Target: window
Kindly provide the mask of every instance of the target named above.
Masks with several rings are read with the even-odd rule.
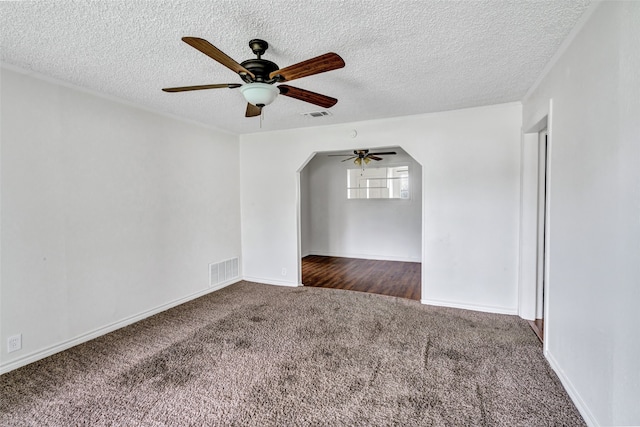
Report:
[[[348,199],[410,199],[409,184],[409,168],[407,164],[403,166],[378,168],[350,169],[347,170],[347,195]]]

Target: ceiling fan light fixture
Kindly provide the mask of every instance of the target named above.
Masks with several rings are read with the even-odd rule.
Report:
[[[257,83],[251,83],[245,84],[239,89],[248,103],[261,107],[271,104],[275,99],[279,93],[279,90],[273,85],[265,83],[255,82]]]

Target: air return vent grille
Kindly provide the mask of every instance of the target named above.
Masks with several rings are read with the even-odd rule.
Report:
[[[327,111],[313,111],[315,112],[302,113],[302,115],[307,117],[316,118],[328,116],[329,116],[333,115],[329,112]]]
[[[216,285],[238,277],[239,275],[239,262],[238,258],[233,258],[221,262],[209,264],[209,272],[210,286]]]

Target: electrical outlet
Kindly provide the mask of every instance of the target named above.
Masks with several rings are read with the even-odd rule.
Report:
[[[21,349],[22,347],[21,338],[21,334],[17,334],[8,338],[7,343],[7,350],[9,353],[17,351]]]
[[[287,274],[287,270],[286,268],[282,268],[281,273],[282,276],[286,276]]]

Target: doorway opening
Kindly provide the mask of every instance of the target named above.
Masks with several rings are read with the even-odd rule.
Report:
[[[422,220],[422,166],[400,147],[395,146],[369,150],[378,157],[355,163],[353,153],[363,148],[316,153],[299,172],[299,213],[300,283],[305,286],[324,287],[374,293],[417,300],[421,300]]]
[[[538,202],[537,221],[537,242],[536,265],[536,285],[535,308],[535,319],[528,322],[542,343],[544,339],[545,290],[546,284],[547,246],[547,227],[548,221],[547,217],[548,197],[548,133],[546,128],[538,132],[538,191],[537,198]]]

